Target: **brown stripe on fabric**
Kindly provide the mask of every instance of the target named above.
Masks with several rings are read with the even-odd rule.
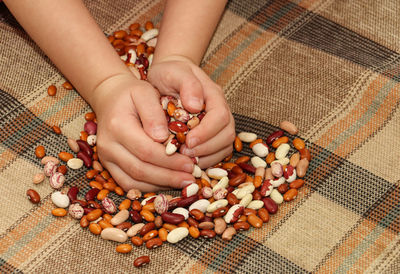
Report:
[[[286,38],[306,45],[350,61],[376,71],[378,67],[382,66],[391,59],[399,55],[399,53],[389,49],[353,31],[317,14],[313,14],[312,19],[305,23],[294,32],[289,35],[283,33],[279,33],[279,29],[276,24],[271,25],[267,24],[264,8],[275,3],[285,4],[289,6],[293,5],[292,10],[289,14],[313,13],[290,1],[269,1],[264,4],[264,7],[255,12],[251,15],[247,12],[248,21],[258,24],[261,28],[275,32]],[[243,4],[237,3],[241,1],[234,1],[228,6],[231,11],[243,16]],[[400,80],[398,74],[392,74],[386,71],[386,74],[397,81]],[[284,15],[285,20],[294,20],[291,18],[285,19],[289,15]],[[264,20],[256,19],[258,18],[264,18]]]

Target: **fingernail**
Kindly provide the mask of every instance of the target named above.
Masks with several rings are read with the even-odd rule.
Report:
[[[152,129],[152,134],[153,138],[159,139],[163,139],[168,137],[168,133],[165,127],[163,126],[157,126]]]
[[[193,97],[189,99],[189,102],[188,102],[191,107],[197,109],[201,110],[203,105],[202,101],[198,98]]]
[[[196,137],[192,137],[194,138],[189,138],[188,142],[188,146],[192,148],[196,146],[199,142],[199,139]]]
[[[183,165],[183,170],[186,172],[191,173],[193,172],[193,168],[194,164],[192,163],[188,163]]]
[[[193,150],[188,148],[184,148],[182,152],[184,154],[190,157],[194,157],[194,152]]]
[[[182,188],[183,188],[188,185],[196,182],[192,181],[186,181],[186,180],[182,182]]]

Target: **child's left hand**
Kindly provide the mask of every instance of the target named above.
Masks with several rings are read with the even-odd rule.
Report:
[[[182,153],[191,157],[197,156],[200,157],[199,166],[202,168],[208,167],[217,163],[232,152],[232,143],[235,137],[235,133],[234,120],[224,96],[222,89],[207,76],[206,73],[187,58],[182,56],[169,56],[156,63],[153,63],[148,74],[148,79],[151,84],[158,89],[161,95],[170,95],[175,96],[179,94],[183,105],[185,109],[192,113],[197,113],[201,111],[204,102],[206,105],[206,114],[199,125],[187,133],[186,143],[181,149]]]

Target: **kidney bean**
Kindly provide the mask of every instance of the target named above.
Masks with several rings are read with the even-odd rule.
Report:
[[[277,187],[277,189],[281,194],[284,194],[289,188],[287,183],[284,183],[280,185]]]
[[[71,200],[71,204],[75,204],[76,203],[83,207],[87,207],[88,205],[89,204],[85,201],[81,200]]]
[[[310,151],[306,148],[303,149],[299,151],[300,153],[300,159],[306,158],[310,163],[311,159],[311,156]]]
[[[287,136],[283,136],[279,138],[274,141],[271,145],[272,147],[276,149],[281,145],[285,143],[288,143],[289,139]]]
[[[229,227],[223,232],[222,237],[222,239],[226,241],[230,241],[232,238],[236,233],[236,229],[233,227]]]
[[[56,125],[52,126],[52,128],[53,132],[57,134],[57,135],[61,134],[61,129],[57,126]]]
[[[248,156],[242,156],[238,158],[235,160],[235,163],[239,165],[241,163],[247,163],[250,159],[250,157]]]
[[[257,211],[257,215],[259,216],[263,223],[265,223],[269,221],[269,214],[267,210],[268,209],[262,208],[261,208]]]
[[[86,167],[89,168],[92,166],[92,159],[88,155],[81,151],[80,150],[77,154],[77,158],[81,159]]]
[[[244,169],[243,170],[248,172],[254,174],[256,170],[256,167],[253,166],[249,164],[245,163],[241,163],[237,164],[241,167],[240,168]]]
[[[281,122],[279,127],[283,130],[293,135],[296,135],[298,132],[298,130],[296,126],[292,123],[288,121],[283,121]]]
[[[85,195],[85,197],[86,201],[90,201],[95,199],[97,195],[100,191],[100,190],[96,188],[93,188],[89,190]]]
[[[253,201],[256,200],[261,200],[262,196],[259,190],[256,189],[252,194],[253,196]]]
[[[222,207],[217,209],[212,213],[212,217],[215,218],[221,217],[225,216],[229,209],[229,208],[225,206],[226,207]]]
[[[201,236],[205,238],[214,238],[216,236],[216,232],[213,230],[203,229],[205,230],[201,230],[200,232],[200,236]]]
[[[149,240],[150,240],[156,237],[157,235],[158,237],[158,231],[156,230],[152,230],[148,232],[143,236],[143,241],[146,242]]]
[[[136,267],[140,267],[149,263],[150,261],[150,260],[149,256],[143,256],[136,258],[134,262],[134,266]]]
[[[40,202],[40,195],[36,191],[32,189],[28,189],[26,193],[27,196],[31,203],[36,204]]]
[[[205,221],[207,222],[201,222],[198,227],[200,229],[205,230],[203,229],[210,230],[214,228],[214,223],[209,221]]]
[[[84,214],[86,215],[95,210],[94,208],[85,207],[83,208],[84,210]]]
[[[278,210],[278,206],[271,198],[267,197],[266,197],[261,200],[264,202],[264,206],[268,211],[268,213],[273,214],[275,214]]]
[[[93,210],[89,212],[86,216],[88,221],[90,221],[90,222],[95,220],[99,218],[103,213],[104,212],[100,209],[93,209]]]
[[[271,144],[277,139],[283,136],[284,132],[281,130],[279,130],[272,133],[272,134],[267,137],[266,142],[267,144]]]
[[[285,201],[289,202],[290,201],[294,200],[297,196],[298,192],[298,190],[294,188],[289,189],[286,193],[285,193],[283,197]]]
[[[151,211],[144,209],[143,208],[140,212],[140,214],[144,220],[145,219],[148,222],[154,222],[155,218],[154,214]]]
[[[164,228],[160,228],[158,231],[158,235],[160,239],[164,242],[167,241],[168,231]]]
[[[244,231],[242,230],[246,231],[250,228],[250,224],[245,221],[241,221],[243,222],[238,222],[234,223],[233,227],[234,227],[236,231]]]
[[[96,223],[91,223],[89,226],[89,228],[90,232],[91,232],[96,235],[100,235],[102,231],[102,229],[100,225]]]
[[[80,220],[80,226],[83,228],[85,228],[89,226],[89,221],[88,221],[86,216],[83,216]]]
[[[163,225],[163,229],[164,227],[167,231],[171,231],[177,228],[178,226],[168,223],[164,223]]]
[[[129,222],[124,222],[116,226],[116,228],[120,229],[126,232],[131,226],[132,228],[132,224]]]
[[[256,210],[249,208],[245,208],[243,212],[243,215],[247,216],[252,214],[256,214],[257,212]]]
[[[132,245],[128,244],[121,244],[116,247],[116,251],[119,253],[121,253],[125,254],[131,252],[132,248]]]
[[[150,231],[155,229],[155,224],[152,222],[148,222],[150,223],[145,224],[141,229],[139,232],[140,235],[143,236]]]
[[[40,146],[42,145],[38,146],[37,146],[35,150],[35,154],[37,158],[42,159],[46,154],[46,152],[44,146]]]
[[[143,239],[137,236],[134,236],[130,239],[133,245],[134,244],[136,246],[142,246],[143,242]]]
[[[187,219],[187,222],[189,225],[190,226],[198,227],[199,224],[194,218],[190,217]]]
[[[198,195],[192,195],[192,196],[185,198],[182,199],[177,202],[177,206],[180,207],[186,207],[192,204],[198,200],[199,199]]]
[[[126,233],[122,230],[117,228],[105,228],[105,229],[101,231],[101,235],[102,239],[115,241],[118,242],[122,242],[120,243],[127,241],[128,237]]]
[[[238,174],[231,179],[229,181],[229,185],[235,187],[236,187],[241,184],[244,183],[247,177],[248,176],[244,173],[240,173],[242,174]]]
[[[159,238],[155,238],[148,240],[146,243],[146,247],[149,249],[153,249],[158,247],[162,245],[163,243],[163,241]]]
[[[184,221],[185,217],[183,215],[174,213],[166,212],[162,214],[161,215],[161,216],[164,222],[172,224],[178,224]]]
[[[250,223],[253,227],[257,228],[261,228],[263,224],[263,223],[262,219],[257,216],[255,215],[257,214],[250,214],[247,218],[248,223]]]
[[[205,216],[203,212],[198,209],[193,209],[190,211],[190,215],[193,216],[194,219],[198,221],[199,221],[203,220]]]
[[[62,217],[66,215],[67,213],[67,211],[63,208],[57,208],[52,210],[52,215],[58,217]]]
[[[230,205],[232,206],[236,204],[239,204],[240,201],[238,199],[235,194],[231,193],[229,193],[226,198],[229,204]]]

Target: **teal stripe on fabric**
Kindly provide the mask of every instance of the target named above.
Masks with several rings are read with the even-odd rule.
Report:
[[[368,249],[372,244],[373,246],[376,241],[390,224],[394,221],[399,218],[400,214],[400,205],[399,203],[394,207],[390,211],[376,226],[363,240],[350,255],[346,257],[340,266],[336,269],[335,273],[345,273],[349,271],[349,270],[359,259]]]
[[[233,62],[233,60],[239,56],[241,52],[245,51],[264,31],[268,29],[272,26],[294,8],[298,6],[293,3],[289,3],[284,6],[279,10],[272,16],[268,17],[266,21],[259,26],[262,27],[257,29],[252,33],[250,34],[248,38],[241,43],[232,51],[228,54],[218,67],[211,73],[210,78],[215,81],[219,78],[223,71],[225,71],[229,65]]]
[[[6,139],[3,143],[4,147],[0,148],[0,153],[4,152],[6,148],[14,147],[21,139],[26,137],[29,133],[36,129],[38,125],[42,124],[44,121],[48,119],[56,113],[60,112],[66,105],[70,103],[78,97],[80,96],[75,92],[70,92],[65,96],[40,115],[33,118],[30,123],[26,124],[24,127],[17,131]],[[34,114],[31,115],[34,116]]]
[[[352,136],[370,121],[373,116],[374,116],[385,99],[388,95],[391,89],[393,89],[398,83],[393,80],[389,80],[389,82],[383,86],[375,97],[371,104],[361,118],[359,119],[347,129],[338,135],[326,148],[328,150],[334,151],[341,145],[350,137]]]
[[[55,221],[54,216],[50,214],[43,218],[43,220],[30,230],[16,242],[7,249],[1,256],[3,259],[7,261],[22,249],[29,243],[33,240],[32,239],[42,232],[54,221]]]

